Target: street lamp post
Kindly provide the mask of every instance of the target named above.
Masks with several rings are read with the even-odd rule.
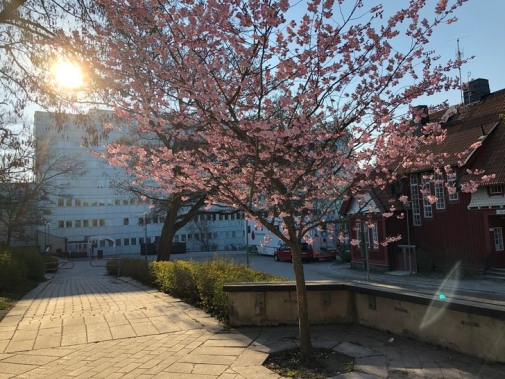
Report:
[[[145,257],[145,261],[149,260],[147,258],[147,222],[148,222],[147,213],[144,213],[144,245],[145,251],[144,249]]]
[[[412,273],[411,253],[410,238],[410,230],[409,215],[409,211],[411,207],[411,201],[406,201],[403,203],[406,211],[407,241],[407,249],[409,257],[409,269]],[[406,267],[405,257],[404,255],[404,263]]]
[[[50,225],[50,222],[47,222],[45,225],[45,231],[44,235],[45,235],[44,253],[45,253],[49,252],[47,251],[48,247],[47,242]]]

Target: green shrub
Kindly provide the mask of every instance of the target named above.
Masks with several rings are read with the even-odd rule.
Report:
[[[144,259],[128,258],[122,258],[118,260],[108,260],[107,265],[107,272],[112,275],[128,276],[147,285],[153,286],[163,292],[180,299],[189,304],[197,306],[223,322],[228,322],[228,300],[227,293],[223,291],[224,284],[232,282],[261,282],[284,281],[285,279],[250,269],[242,264],[234,264],[233,260],[216,256],[212,260],[201,263],[193,261],[183,261],[153,262],[147,263]]]
[[[27,281],[27,268],[22,261],[14,258],[11,252],[7,251],[2,251],[0,254],[0,292],[9,292],[23,286]]]
[[[235,264],[234,261],[228,258],[215,256],[212,260],[199,264],[196,280],[200,298],[200,305],[202,309],[225,323],[228,318],[228,298],[227,293],[223,291],[223,287],[226,283],[241,282],[269,282],[287,280],[272,275],[257,271],[251,269],[242,264]]]
[[[11,248],[11,252],[14,259],[21,261],[26,268],[26,279],[29,281],[33,281],[40,282],[45,280],[44,274],[45,270],[42,256],[36,247],[22,247],[20,248]]]
[[[195,274],[198,267],[198,263],[191,261],[177,261],[173,262],[154,262],[150,264],[151,273],[154,278],[156,287],[161,291],[184,301],[190,304],[197,305],[200,300],[195,280]]]
[[[149,268],[148,262],[143,259],[131,258],[121,258],[119,259],[114,259],[108,260],[106,265],[106,269],[109,275],[130,277],[146,285],[152,285],[154,279],[151,274]]]

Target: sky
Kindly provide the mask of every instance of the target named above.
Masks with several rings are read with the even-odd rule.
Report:
[[[461,68],[461,78],[463,82],[474,79],[481,78],[488,79],[491,92],[505,89],[505,47],[502,41],[505,37],[505,0],[468,0],[457,12],[458,22],[438,28],[433,36],[430,44],[426,47],[426,51],[434,50],[436,55],[441,55],[441,62],[457,58],[457,44],[458,38],[460,51],[464,59],[473,58]],[[450,105],[460,104],[462,92],[455,90],[416,100],[417,104],[426,104],[430,105],[439,104],[447,100]],[[407,3],[407,0],[381,0],[389,8],[396,8]],[[29,118],[33,118],[33,114],[37,107],[33,106],[28,109],[26,114]],[[366,8],[380,1],[374,0],[364,0]],[[427,0],[428,6],[432,9],[438,0]],[[456,70],[452,75],[459,75]],[[291,0],[292,4],[297,0]]]
[[[457,52],[457,40],[459,39],[460,50],[463,54],[464,60],[474,56],[471,60],[462,67],[461,74],[463,82],[479,78],[488,79],[491,93],[505,88],[505,45],[504,41],[505,35],[505,0],[468,0],[457,12],[458,21],[451,25],[443,27],[442,33],[436,33],[429,50],[433,49],[445,59],[455,59]],[[434,97],[439,102],[447,99],[451,105],[461,103],[461,94],[459,90],[439,94]],[[427,3],[434,2],[434,0],[428,0]]]

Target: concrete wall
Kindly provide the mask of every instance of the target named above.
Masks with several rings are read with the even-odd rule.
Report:
[[[505,307],[481,302],[475,302],[463,297],[441,299],[437,297],[408,291],[386,289],[372,286],[328,281],[307,283],[309,310],[309,319],[311,324],[333,323],[355,323],[401,335],[407,336],[493,361],[505,362]],[[294,282],[282,283],[256,283],[226,284],[223,289],[228,292],[230,317],[229,321],[231,326],[297,324],[296,292]]]

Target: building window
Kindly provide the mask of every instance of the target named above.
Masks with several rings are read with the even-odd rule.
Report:
[[[84,200],[83,199],[82,206],[89,206],[90,203],[89,200]]]
[[[179,235],[175,235],[174,238],[174,242],[179,242]]]
[[[423,175],[422,179],[423,197],[423,205],[424,217],[427,218],[432,218],[433,216],[432,204],[430,202],[427,196],[431,196],[431,189],[430,180],[428,175]]]
[[[65,206],[70,207],[72,206],[72,199],[66,199],[65,204]]]
[[[93,227],[97,227],[98,225],[98,220],[97,219],[93,219],[92,221],[92,225]]]
[[[67,220],[66,223],[65,227],[68,228],[72,228],[72,222],[71,220]]]
[[[123,205],[128,205],[129,203],[128,204],[128,199],[123,199]]]
[[[83,227],[89,227],[89,220],[83,220]]]
[[[123,223],[125,225],[129,225],[129,218],[124,218]]]
[[[413,225],[416,226],[420,226],[421,224],[420,206],[419,201],[419,190],[418,186],[417,175],[413,173],[410,177],[410,185],[411,193],[412,209]]]
[[[374,223],[372,226],[372,230],[373,248],[374,250],[378,250],[379,249],[379,245],[378,238],[379,240],[378,234],[378,230],[377,223]]]
[[[80,228],[81,226],[81,220],[75,220],[75,226],[76,228]]]
[[[63,207],[64,205],[64,200],[63,198],[59,198],[57,202],[58,207]]]
[[[120,199],[116,199],[115,198],[114,203],[116,206],[120,206],[121,204],[121,200]]]
[[[181,241],[184,242],[186,241],[186,236],[187,235],[183,234],[181,236]]]
[[[99,222],[99,226],[101,226],[101,227],[105,226],[105,219],[100,219]]]
[[[443,178],[441,175],[437,174],[435,176],[435,186],[434,184],[435,191],[435,195],[437,199],[436,204],[436,209],[445,209],[445,202],[444,185]]]
[[[502,227],[495,227],[494,230],[494,237],[495,247],[495,251],[503,251],[504,249],[504,245],[503,236]]]
[[[454,201],[458,200],[459,196],[457,192],[455,187],[456,185],[456,179],[454,178],[448,178],[447,180],[447,184],[450,189],[451,187],[451,190],[448,197],[449,201]]]
[[[59,220],[58,223],[58,228],[64,228],[64,221]]]
[[[75,199],[75,206],[81,206],[81,200],[79,199]]]
[[[490,195],[499,195],[503,194],[503,186],[495,185],[496,186],[491,186],[489,187],[489,191]]]
[[[117,247],[118,246],[121,246],[121,239],[116,239],[115,243]]]
[[[232,231],[232,238],[235,237],[236,237],[236,232],[234,231]]]
[[[124,246],[129,246],[129,239],[128,238],[124,238],[123,243],[124,241]]]
[[[130,243],[132,245],[136,245],[136,238],[131,238]]]

